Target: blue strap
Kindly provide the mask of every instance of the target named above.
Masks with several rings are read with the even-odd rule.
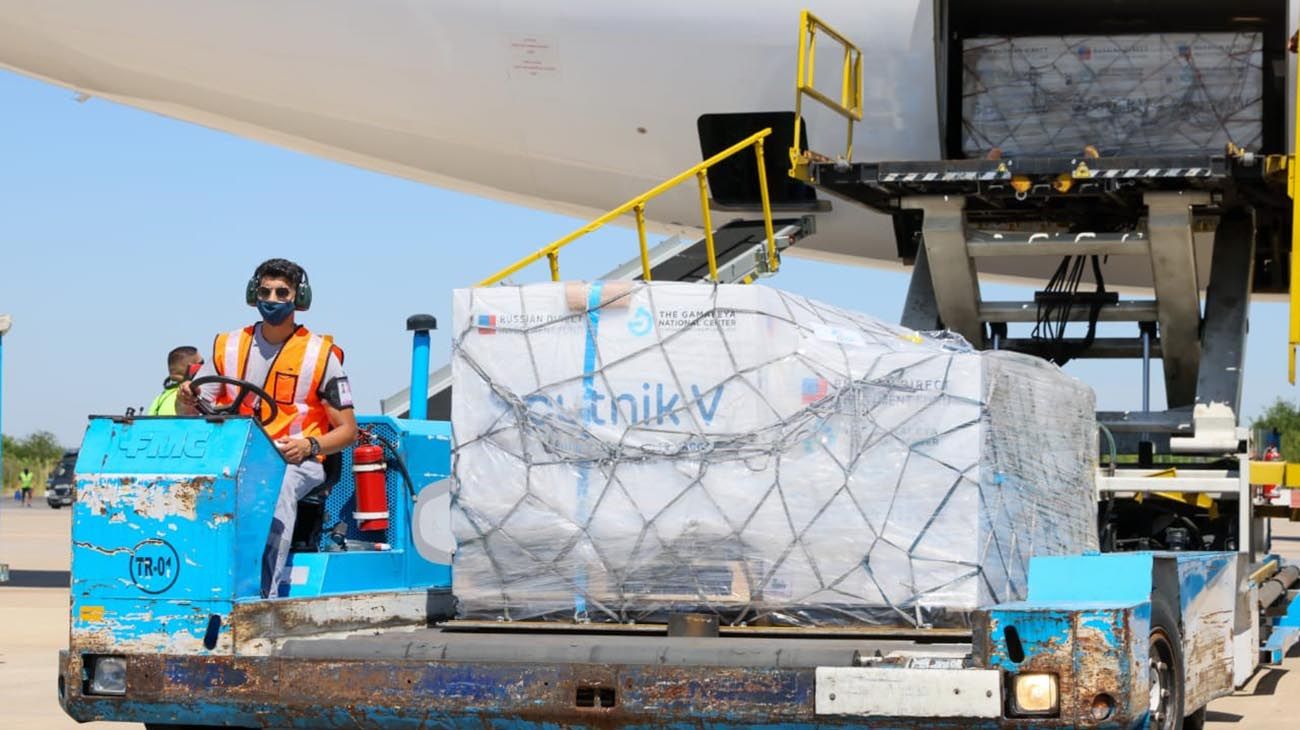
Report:
[[[583,362],[583,397],[581,410],[584,429],[591,425],[596,399],[595,372],[597,365],[597,337],[601,312],[600,307],[603,282],[597,281],[591,284],[587,304],[587,323]],[[587,501],[591,462],[583,462],[579,468],[577,491],[577,517],[580,527],[585,528],[588,519]],[[586,595],[588,578],[585,565],[578,564],[575,579],[578,591],[574,596],[575,619],[584,621],[587,617]]]

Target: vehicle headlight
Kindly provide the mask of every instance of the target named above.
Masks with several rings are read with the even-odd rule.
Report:
[[[1059,697],[1057,675],[1044,673],[1028,673],[1016,675],[1013,680],[1012,699],[1014,714],[1042,715],[1055,713],[1058,709]]]
[[[124,695],[126,691],[127,664],[125,657],[107,656],[95,657],[91,670],[90,694],[107,695]]]

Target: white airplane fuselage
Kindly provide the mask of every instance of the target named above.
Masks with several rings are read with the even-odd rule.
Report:
[[[586,217],[606,211],[702,159],[696,124],[700,114],[793,110],[800,0],[628,3],[603,0],[229,0],[203,3],[154,0],[0,0],[0,65],[90,95],[358,166],[513,203]],[[937,159],[941,154],[933,0],[820,0],[814,10],[862,47],[865,71],[864,118],[855,130],[855,159]],[[818,216],[818,232],[791,253],[882,266],[898,266],[890,219],[837,199],[830,212]],[[688,185],[650,205],[647,216],[663,231],[700,225],[697,193]],[[844,120],[805,106],[810,147],[832,153],[844,146]],[[818,87],[838,90],[840,66],[834,46],[823,38],[818,63]],[[1012,276],[1030,273],[1020,263],[993,261],[990,271]],[[1141,284],[1147,272],[1113,271],[1115,284]],[[784,158],[786,149],[766,151]]]

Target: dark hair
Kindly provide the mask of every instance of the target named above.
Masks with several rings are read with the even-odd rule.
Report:
[[[259,282],[263,278],[268,277],[284,279],[290,282],[296,290],[301,286],[306,276],[305,270],[297,264],[286,259],[274,258],[265,261],[258,266],[253,275],[254,281]]]
[[[168,353],[167,362],[169,372],[179,374],[183,373],[185,361],[189,358],[198,354],[197,348],[190,346],[181,346],[173,349]]]

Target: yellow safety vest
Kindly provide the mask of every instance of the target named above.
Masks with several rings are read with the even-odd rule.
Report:
[[[149,416],[173,416],[177,415],[176,406],[176,402],[178,391],[177,384],[168,384],[163,392],[156,397],[152,403],[147,413]]]

